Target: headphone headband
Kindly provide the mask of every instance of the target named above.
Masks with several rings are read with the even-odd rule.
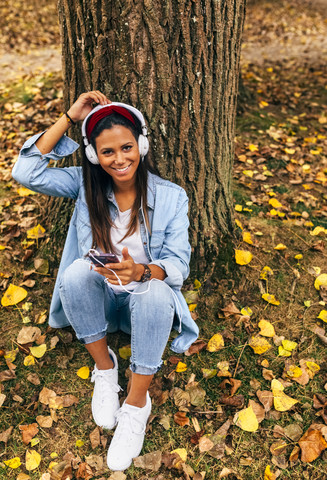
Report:
[[[127,110],[126,115],[120,112],[117,112],[122,114],[126,117],[130,119],[129,116],[132,118],[128,112],[128,111],[134,114],[141,124],[142,134],[139,135],[138,142],[138,146],[142,160],[148,152],[149,148],[149,143],[147,137],[147,128],[144,117],[140,111],[134,107],[130,105],[118,102],[113,102],[108,105],[98,105],[94,108],[91,111],[85,118],[82,125],[82,134],[83,140],[85,147],[85,153],[89,161],[95,165],[99,164],[95,149],[93,147],[89,142],[88,137],[88,121],[92,115],[101,110],[110,106],[114,107],[118,107]],[[103,117],[100,114],[99,117],[94,123],[91,130],[92,131],[97,122]],[[134,123],[134,119],[132,119],[132,123]]]

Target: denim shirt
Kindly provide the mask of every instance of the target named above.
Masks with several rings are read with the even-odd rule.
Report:
[[[150,264],[158,265],[166,272],[165,282],[172,288],[176,313],[173,328],[179,331],[179,335],[172,341],[171,348],[175,353],[183,353],[197,339],[199,330],[191,316],[185,300],[181,292],[183,281],[188,277],[191,249],[188,238],[188,199],[184,190],[179,186],[148,172],[147,206],[151,233],[147,230],[141,208],[139,214],[140,230],[144,248]],[[70,138],[63,136],[51,152],[42,155],[34,143],[44,132],[32,137],[25,142],[12,171],[14,179],[31,190],[48,195],[73,198],[76,202],[74,210],[69,227],[55,285],[50,308],[49,325],[55,328],[61,328],[70,325],[63,310],[59,294],[59,285],[61,276],[67,267],[77,259],[83,257],[92,246],[92,236],[88,208],[86,201],[83,179],[82,167],[47,168],[50,159],[57,161],[71,154],[78,149],[79,145]],[[108,203],[111,217],[114,221],[118,212],[118,206],[112,191],[108,191]]]

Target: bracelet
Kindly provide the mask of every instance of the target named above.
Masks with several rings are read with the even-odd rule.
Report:
[[[72,125],[76,125],[76,121],[75,123],[66,111],[65,113],[68,123],[71,123]]]

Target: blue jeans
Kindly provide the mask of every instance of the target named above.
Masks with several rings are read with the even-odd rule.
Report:
[[[70,265],[63,273],[59,288],[61,301],[66,315],[79,340],[85,344],[92,343],[105,337],[107,332],[111,333],[120,330],[131,335],[131,370],[138,374],[151,375],[158,371],[162,363],[161,358],[168,340],[172,326],[175,313],[173,295],[171,289],[165,282],[158,280],[151,281],[149,291],[141,295],[135,295],[127,293],[115,293],[104,281],[104,277],[90,268],[90,262],[80,259]],[[150,284],[145,282],[138,285],[134,292],[145,292]]]

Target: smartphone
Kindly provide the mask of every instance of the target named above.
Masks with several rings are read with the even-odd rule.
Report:
[[[94,265],[101,266],[105,265],[109,263],[118,263],[120,262],[118,258],[115,254],[109,253],[104,253],[100,254],[90,254],[88,255]]]

